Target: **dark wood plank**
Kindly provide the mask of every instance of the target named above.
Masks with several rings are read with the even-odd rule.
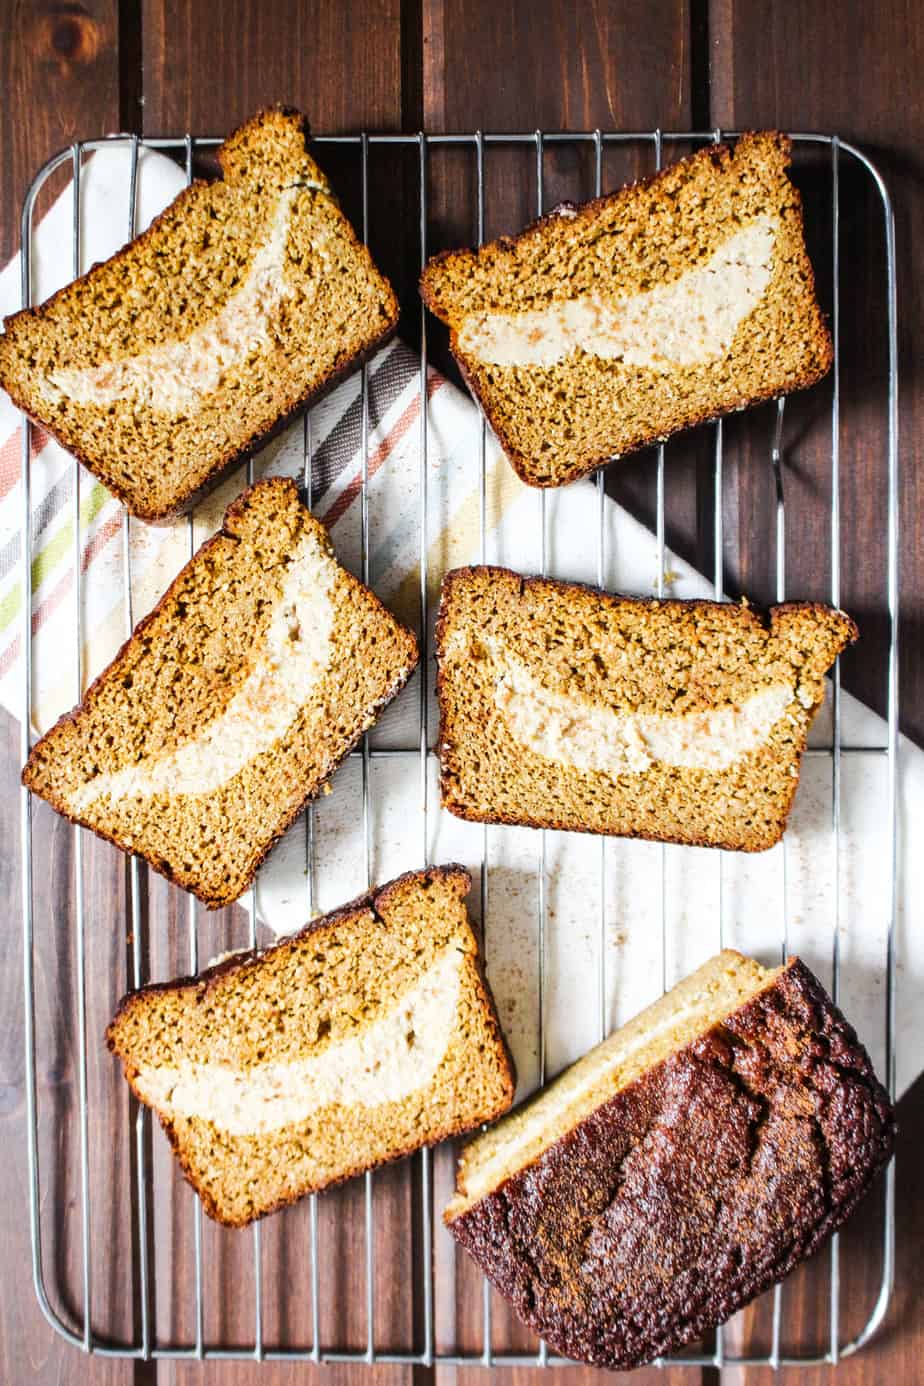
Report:
[[[710,6],[661,0],[643,8],[613,3],[475,4],[452,0],[395,0],[362,9],[334,3],[231,3],[216,25],[211,7],[163,0],[143,4],[143,29],[134,3],[85,3],[0,9],[0,84],[7,98],[0,124],[0,247],[4,259],[15,248],[21,191],[47,154],[74,137],[136,126],[142,93],[146,131],[226,131],[263,102],[282,99],[307,109],[317,131],[368,128],[622,128],[714,123],[837,129],[875,151],[897,194],[904,348],[903,445],[906,533],[913,534],[921,511],[921,403],[910,346],[923,311],[911,261],[912,227],[921,214],[921,31],[912,7],[891,7],[871,25],[868,6],[797,3],[794,8],[713,0]],[[82,1361],[55,1339],[39,1316],[28,1275],[19,934],[11,929],[0,944],[0,1112],[9,1149],[0,1227],[11,1263],[23,1268],[0,1310],[0,1375],[12,1381],[130,1381],[130,1365]],[[871,470],[883,436],[873,412],[883,328],[876,287],[852,283],[844,331],[870,322],[863,349],[845,365],[843,455],[845,514],[860,513],[864,545],[844,544],[845,598],[861,613],[865,651],[877,650],[878,552],[865,542],[882,508]],[[923,1133],[921,1084],[902,1106],[898,1289],[885,1333],[876,1345],[832,1373],[792,1372],[792,1381],[853,1386],[884,1379],[918,1380],[924,1349],[913,1298],[920,1279],[924,1188],[912,1156]],[[729,580],[763,596],[772,584],[773,543],[755,518],[766,515],[766,450],[758,432],[728,428],[729,463],[741,474],[727,515]],[[827,579],[824,511],[825,427],[806,399],[790,416],[807,427],[791,450],[791,499],[799,502],[800,544],[792,543],[792,581],[823,594]],[[399,284],[408,335],[416,332],[416,231],[412,168],[399,189],[388,188],[372,168],[372,232],[376,253]],[[74,1085],[73,1033],[52,1015],[53,998],[74,1005],[73,937],[65,928],[66,948],[48,942],[39,984],[48,1045],[40,1056],[42,1083]],[[668,496],[669,536],[694,559],[708,552],[711,535],[700,505],[708,456],[671,445]],[[291,1332],[279,1306],[304,1284],[304,1208],[265,1226],[268,1329]],[[905,628],[903,675],[907,727],[919,739],[924,728],[921,641],[922,559],[910,541],[904,548]],[[472,222],[456,215],[472,185],[470,165],[452,155],[431,165],[431,249],[472,239]],[[535,213],[531,165],[499,151],[488,172],[487,234],[513,229]],[[326,1252],[343,1273],[329,1282],[346,1303],[361,1298],[361,1228],[355,1190],[328,1210]],[[189,1290],[189,1197],[159,1145],[158,1189],[176,1203],[175,1225],[157,1268],[161,1287],[177,1269]],[[52,871],[40,883],[44,914],[69,920],[70,834],[49,821],[41,841]],[[122,912],[124,881],[116,858],[90,847],[86,865],[90,927]],[[90,1042],[105,1019],[113,977],[124,977],[124,939],[105,927],[90,940],[92,977],[106,977],[90,1005]],[[115,1181],[115,1247],[123,1234],[124,1134],[94,1127],[93,1187]],[[397,1231],[414,1192],[397,1173],[386,1177],[381,1194],[388,1233],[378,1243],[380,1265],[403,1266]],[[844,1320],[861,1313],[874,1276],[863,1276],[863,1240],[873,1225],[860,1220],[845,1241]],[[217,1294],[245,1301],[250,1288],[247,1247],[225,1256],[220,1233],[206,1233],[218,1270]],[[652,458],[642,457],[612,473],[609,489],[643,516],[651,512]],[[18,744],[13,725],[4,721],[1,839],[15,850]],[[159,1365],[156,1378],[272,1382],[290,1373],[252,1365],[202,1368]],[[546,200],[591,193],[589,164],[548,154]],[[809,1275],[786,1291],[800,1343],[818,1338],[821,1301]],[[74,1116],[59,1133],[44,1133],[62,1197],[74,1197]],[[385,1338],[406,1328],[403,1272],[380,1295],[378,1331]],[[49,1208],[49,1263],[62,1282],[72,1281],[79,1247],[57,1243],[53,1207]],[[115,1109],[111,1066],[97,1053],[89,1071],[94,1110]],[[201,946],[242,941],[240,911],[200,927]],[[844,676],[873,701],[882,696],[876,661],[859,656]],[[352,216],[359,204],[356,168],[346,159],[332,169]],[[331,1300],[325,1335],[362,1335],[360,1317],[339,1314]],[[407,1382],[408,1371],[336,1368],[326,1376]],[[603,185],[613,185],[649,167],[617,156],[607,163]],[[230,1322],[220,1301],[210,1306],[209,1329],[245,1332],[243,1311]],[[459,1303],[462,1335],[477,1341],[479,1300]],[[117,1285],[102,1283],[94,1302],[125,1313]],[[145,897],[148,908],[182,909],[159,883]],[[869,221],[845,224],[846,245],[862,249]],[[3,863],[6,897],[16,899],[15,855]],[[711,106],[694,79],[710,54]],[[496,1323],[514,1345],[522,1341],[495,1301]],[[152,959],[152,966],[182,968],[178,941],[174,954]],[[802,183],[810,199],[821,178],[807,168]],[[749,1326],[757,1340],[767,1329],[759,1314]],[[153,1379],[154,1368],[138,1368],[136,1379]],[[448,1158],[438,1173],[451,1180]]]
[[[431,131],[567,129],[649,129],[659,124],[682,127],[690,121],[689,12],[684,0],[661,0],[645,7],[560,0],[539,7],[525,1],[475,6],[460,0],[424,0],[423,121]],[[429,252],[475,241],[475,162],[471,151],[445,150],[430,154]],[[502,147],[485,152],[485,238],[515,231],[537,215],[534,147]],[[456,1257],[457,1292],[454,1304],[445,1305],[442,1331],[446,1340],[480,1353],[483,1340],[481,1278],[462,1255]],[[593,146],[587,146],[584,156],[547,146],[544,162],[546,210],[563,198],[581,199],[594,195]],[[492,1295],[492,1340],[496,1351],[535,1352],[537,1340],[521,1328],[499,1296]],[[654,169],[652,150],[626,152],[607,150],[602,179],[604,191]],[[652,459],[646,458],[614,475],[614,489],[642,509],[652,501]],[[695,530],[695,471],[674,487],[672,517]],[[443,335],[431,319],[427,330],[437,364],[454,376]],[[648,1371],[634,1373],[633,1381],[691,1382],[700,1373]],[[437,1368],[437,1380],[477,1386],[481,1371]],[[505,1369],[504,1380],[523,1384],[544,1379],[538,1369]],[[569,1381],[590,1382],[599,1379],[591,1368],[568,1370]]]
[[[320,0],[293,5],[281,0],[234,0],[223,6],[219,25],[210,6],[190,0],[150,0],[144,7],[143,45],[144,63],[145,127],[151,134],[187,130],[216,134],[227,133],[262,106],[280,101],[306,111],[316,132],[347,132],[367,129],[396,130],[401,126],[401,12],[399,0],[385,0],[361,10]]]
[[[914,540],[922,511],[921,451],[924,438],[924,405],[911,343],[920,339],[924,315],[913,253],[913,230],[924,212],[920,167],[924,112],[919,79],[924,43],[915,7],[880,6],[874,27],[867,8],[858,3],[797,3],[785,7],[715,0],[708,6],[712,125],[834,131],[868,151],[890,183],[897,217],[901,343],[901,431],[902,503],[906,536],[902,551],[902,675],[903,725],[919,743],[924,732],[924,658],[919,634],[924,603],[924,561]],[[885,692],[883,661],[886,644],[883,593],[884,360],[883,251],[881,212],[861,177],[841,159],[841,337],[844,353],[841,381],[842,602],[858,615],[862,642],[844,664],[844,682],[881,709]],[[837,1368],[782,1373],[790,1386],[916,1380],[922,1373],[924,1329],[907,1287],[920,1283],[924,1179],[917,1154],[924,1111],[921,1083],[899,1106],[897,1290],[883,1331],[875,1343]],[[809,396],[793,405],[788,487],[796,517],[790,538],[792,595],[827,594],[831,558],[827,511],[831,439],[827,417],[830,385],[818,391],[820,414]],[[754,520],[766,512],[767,456],[746,448],[741,452],[735,563],[759,597],[772,588],[773,540]],[[860,1329],[878,1285],[879,1206],[871,1199],[843,1238],[841,1316],[846,1328]],[[827,1332],[827,1267],[823,1258],[786,1287],[787,1316],[804,1344]],[[821,270],[821,293],[831,302],[828,200],[831,172],[816,161],[801,176],[814,257]]]

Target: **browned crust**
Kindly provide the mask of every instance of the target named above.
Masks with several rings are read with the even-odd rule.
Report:
[[[457,346],[457,333],[447,314],[437,306],[437,296],[427,279],[431,269],[461,253],[478,254],[471,246],[467,251],[445,250],[430,258],[421,275],[418,288],[424,305],[450,328],[450,350],[469,391],[475,399],[517,475],[526,484],[541,489],[554,488],[576,480],[601,467],[683,431],[778,397],[779,389],[767,389],[741,396],[717,411],[702,410],[666,435],[653,431],[640,434],[617,454],[611,453],[584,460],[551,480],[541,481],[528,473],[533,459],[515,447],[500,420],[493,413],[475,377]],[[542,234],[549,225],[560,225],[562,209],[574,213],[567,223],[592,220],[604,207],[657,184],[673,172],[675,164],[610,193],[583,203],[564,200],[513,237],[501,236],[493,244],[512,249],[522,241]],[[787,385],[787,393],[813,386],[828,373],[834,360],[833,343],[817,301],[814,270],[804,245],[804,219],[800,191],[793,185],[793,210],[802,233],[800,263],[804,275],[806,295],[815,301],[824,335],[821,363],[817,369],[796,377]],[[728,144],[708,145],[679,163],[721,163],[733,157],[733,151]],[[791,140],[782,131],[746,132],[740,138],[769,137],[777,144],[788,168],[791,162]]]
[[[178,490],[173,504],[158,510],[135,504],[123,486],[108,480],[101,483],[138,518],[151,524],[166,524],[185,513],[216,486],[226,471],[249,460],[290,424],[308,405],[321,399],[356,369],[366,362],[395,335],[399,317],[399,306],[391,283],[375,266],[390,296],[391,308],[388,322],[382,333],[364,349],[327,373],[315,387],[306,390],[290,408],[265,430],[253,433],[237,448],[224,450],[203,481]],[[66,449],[92,474],[97,475],[95,465],[80,446],[79,438],[69,437],[67,430],[58,430],[36,414],[11,383],[0,381],[16,407]],[[208,185],[205,179],[195,179],[152,222],[149,227],[103,262],[97,262],[74,283],[90,278],[98,269],[122,261],[130,246],[147,243],[158,232],[162,221],[190,198],[193,191]],[[223,152],[244,127],[275,114],[297,118],[307,146],[311,134],[308,118],[294,108],[278,104],[262,109],[232,132],[215,153],[224,176]],[[72,287],[68,283],[41,304],[19,310],[3,319],[4,330],[22,318],[41,321],[55,302]],[[343,222],[352,245],[360,250],[364,247],[345,215]]]
[[[257,959],[266,960],[298,940],[324,929],[331,928],[368,909],[376,917],[380,917],[379,905],[405,884],[414,880],[433,882],[457,877],[461,885],[460,896],[467,895],[471,887],[471,873],[459,863],[451,862],[444,865],[406,871],[381,887],[376,886],[321,916],[310,920],[296,931],[263,948],[247,949],[195,973],[156,983],[151,983],[124,994],[106,1031],[107,1045],[114,1053],[113,1030],[124,1013],[150,995],[185,989],[201,989],[205,996],[216,981],[239,970]]]
[[[792,957],[784,974],[703,1036],[684,1046],[609,1099],[532,1161],[446,1224],[524,1321],[558,1350],[574,1359],[616,1369],[636,1367],[698,1338],[785,1276],[847,1220],[893,1152],[895,1121],[891,1102],[855,1032],[802,961]]]
[[[122,997],[104,1036],[109,1051],[121,1058],[117,1046],[117,1028],[121,1019],[149,996],[174,990],[193,989],[205,996],[216,981],[259,959],[263,961],[304,936],[334,927],[368,908],[377,917],[389,896],[411,881],[457,881],[462,899],[471,889],[471,875],[465,867],[455,862],[406,872],[382,887],[374,887],[359,897],[306,924],[294,934],[266,948],[249,950],[235,955],[195,975],[147,985]],[[157,1113],[186,1181],[193,1187],[209,1216],[226,1227],[241,1227],[280,1210],[312,1192],[344,1183],[358,1174],[401,1159],[426,1146],[414,1144],[370,1164],[359,1163],[334,1180],[307,1188],[281,1199],[252,1218],[229,1219],[199,1181],[171,1121]],[[515,1064],[499,1022],[492,992],[485,973],[480,947],[471,958],[481,984],[483,1014],[506,1080],[502,1100],[469,1123],[446,1123],[425,1143],[427,1148],[502,1115],[512,1104],[516,1085]],[[125,1078],[137,1100],[143,1101],[137,1090],[134,1075],[126,1070]]]
[[[539,238],[550,224],[560,229],[562,209],[570,212],[567,223],[572,228],[576,220],[592,221],[599,211],[616,202],[629,199],[638,192],[656,186],[671,175],[681,163],[689,169],[700,163],[724,164],[735,156],[731,145],[722,143],[708,145],[654,173],[626,184],[612,192],[581,202],[565,199],[512,236],[503,235],[486,244],[510,249],[532,238]],[[425,305],[443,322],[448,322],[435,305],[437,295],[431,291],[427,280],[430,269],[460,254],[476,255],[487,246],[446,249],[429,258],[421,274],[419,290]],[[789,166],[792,142],[784,132],[772,130],[766,131],[742,131],[738,141],[760,138],[774,141]]]
[[[537,819],[528,815],[516,816],[503,813],[481,814],[455,799],[445,768],[443,755],[451,702],[440,661],[440,657],[445,631],[447,601],[452,584],[468,581],[483,571],[497,577],[514,578],[520,585],[521,592],[531,586],[552,587],[566,593],[572,591],[588,592],[612,606],[626,600],[650,607],[671,607],[691,609],[727,608],[728,603],[713,600],[647,597],[628,597],[608,592],[587,583],[524,575],[498,565],[473,565],[450,570],[443,578],[440,603],[435,629],[436,685],[439,713],[437,751],[440,764],[440,792],[442,805],[455,816],[465,821],[602,835],[596,829],[553,818]],[[743,846],[739,843],[689,836],[681,838],[667,834],[627,831],[617,834],[623,838],[755,853],[768,850],[781,840],[787,826],[799,781],[795,776],[778,834],[760,845]],[[747,609],[768,630],[773,614],[789,612],[832,611],[825,603],[789,601],[764,609],[747,604]],[[848,624],[848,643],[853,644],[860,636],[856,623],[845,612],[839,612]],[[796,764],[799,769],[807,742],[807,730],[798,751]],[[819,701],[810,711],[813,718],[821,705]]]
[[[113,673],[134,643],[173,595],[188,568],[221,539],[236,539],[229,529],[229,521],[242,511],[251,495],[262,488],[270,487],[293,492],[298,496],[298,487],[292,478],[275,477],[262,480],[245,489],[226,510],[220,530],[204,543],[173,580],[157,604],[138,624],[108,665],[87,688],[83,702],[61,716],[33,747],[21,774],[21,781],[31,792],[44,799],[64,818],[85,828],[127,853],[140,855],[153,870],[169,881],[193,893],[208,909],[218,909],[233,903],[248,887],[276,844],[310,803],[319,796],[339,767],[362,738],[363,732],[361,728],[326,776],[283,821],[255,864],[253,872],[239,893],[227,896],[211,896],[198,887],[195,878],[176,872],[164,859],[139,851],[120,839],[118,834],[88,823],[71,812],[59,796],[43,792],[32,783],[31,770],[38,750],[59,727],[75,722],[83,704],[93,691]],[[398,622],[410,639],[409,664],[405,676],[397,679],[377,706],[377,713],[393,700],[405,685],[419,663],[419,650],[415,635]],[[397,621],[368,587],[367,592],[379,613],[391,620]]]

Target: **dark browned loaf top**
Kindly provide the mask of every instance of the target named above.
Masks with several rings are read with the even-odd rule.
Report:
[[[428,262],[420,282],[424,302],[450,329],[450,347],[504,449],[523,481],[536,486],[562,485],[614,458],[729,410],[810,385],[828,372],[832,358],[831,340],[815,297],[813,274],[805,247],[799,194],[787,176],[791,142],[781,133],[745,134],[734,147],[710,146],[641,183],[585,204],[564,204],[511,240],[503,236],[478,250],[447,251]]]
[[[316,921],[260,953],[233,957],[196,977],[148,987],[124,997],[106,1035],[136,1096],[156,1110],[185,1174],[213,1219],[238,1227],[303,1196],[490,1120],[507,1110],[513,1098],[515,1079],[464,902],[471,878],[459,865],[413,871]]]
[[[444,806],[462,818],[759,851],[780,840],[793,800],[809,727],[824,698],[824,673],[857,630],[846,614],[814,603],[788,603],[763,614],[747,605],[695,600],[636,600],[565,582],[523,577],[505,568],[476,567],[451,571],[444,579],[437,628],[441,787]]]
[[[789,960],[749,1001],[619,1089],[533,1159],[475,1199],[462,1191],[447,1211],[447,1225],[525,1322],[565,1356],[616,1369],[632,1368],[699,1338],[808,1257],[850,1215],[893,1150],[894,1122],[890,1101],[854,1031],[800,960]],[[519,1108],[494,1128],[496,1144],[519,1118]]]
[[[263,111],[235,132],[218,150],[222,179],[192,183],[137,240],[38,307],[7,318],[0,344],[0,381],[18,405],[53,434],[139,517],[159,521],[187,507],[222,470],[253,452],[298,409],[327,388],[395,331],[398,313],[396,297],[340,210],[327,178],[306,151],[307,123],[297,112],[277,108]]]
[[[227,510],[221,531],[202,546],[109,666],[89,688],[81,705],[58,722],[34,747],[23,772],[23,783],[65,815],[145,860],[214,908],[239,898],[274,843],[406,681],[417,662],[416,640],[336,558],[327,531],[300,500],[295,481],[276,477],[253,485]]]

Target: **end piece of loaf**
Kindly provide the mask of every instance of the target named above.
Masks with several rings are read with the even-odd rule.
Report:
[[[733,148],[707,147],[646,181],[582,205],[564,204],[512,239],[503,237],[476,251],[446,251],[425,266],[420,288],[426,305],[451,329],[450,348],[508,456],[524,482],[541,487],[562,485],[626,453],[719,414],[814,383],[828,371],[832,358],[831,340],[815,298],[813,273],[805,248],[799,195],[787,176],[791,143],[783,134],[768,132],[743,136]]]
[[[824,697],[823,674],[857,631],[849,616],[820,604],[796,603],[773,607],[765,618],[745,604],[674,600],[634,600],[563,582],[524,577],[503,568],[478,567],[451,571],[444,580],[437,629],[441,783],[443,806],[464,819],[609,834],[750,851],[762,851],[780,840],[795,792],[808,728]]]
[[[301,501],[294,481],[277,477],[254,485],[227,510],[222,530],[200,549],[73,712],[63,718],[32,748],[22,782],[64,814],[145,860],[214,908],[239,898],[271,847],[405,682],[417,663],[416,639],[336,559],[326,530]]]
[[[215,182],[195,182],[137,239],[40,306],[7,318],[0,342],[0,382],[18,405],[76,455],[135,515],[160,521],[186,508],[226,467],[252,453],[293,414],[386,340],[397,326],[398,306],[393,291],[342,214],[326,177],[306,151],[306,122],[298,113],[278,108],[262,112],[234,133],[217,151],[223,177]]]
[[[892,1107],[857,1036],[809,970],[797,959],[771,971],[729,949],[708,963],[463,1151],[456,1196],[444,1213],[449,1229],[527,1324],[566,1356],[614,1369],[633,1368],[699,1338],[794,1268],[847,1219],[891,1154],[895,1129]]]
[[[213,1219],[237,1227],[329,1185],[466,1130],[503,1113],[512,1102],[515,1080],[464,904],[471,878],[462,867],[448,866],[410,873],[319,920],[261,953],[237,956],[193,978],[145,988],[124,998],[106,1036],[136,1096],[157,1112],[187,1177]]]

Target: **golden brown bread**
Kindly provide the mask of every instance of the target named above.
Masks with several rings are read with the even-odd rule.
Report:
[[[397,299],[340,210],[326,177],[306,151],[306,120],[295,111],[277,108],[261,112],[229,137],[217,152],[223,178],[210,183],[195,181],[140,237],[40,306],[9,317],[0,340],[0,382],[17,404],[75,454],[135,515],[160,521],[186,508],[225,468],[251,454],[296,411],[336,381],[395,331],[398,313]]]
[[[437,626],[441,785],[443,805],[464,819],[603,833],[750,851],[764,850],[780,839],[793,800],[809,725],[824,698],[824,673],[857,630],[846,614],[814,603],[791,603],[773,608],[765,617],[747,605],[698,601],[630,599],[559,581],[522,577],[508,569],[477,567],[451,571],[444,579]]]
[[[811,384],[828,372],[832,358],[831,340],[815,298],[812,269],[805,250],[799,194],[786,175],[791,143],[782,133],[744,135],[734,147],[710,146],[638,184],[585,204],[564,204],[512,239],[503,237],[475,251],[450,251],[433,257],[423,272],[420,291],[427,306],[450,328],[450,349],[521,479],[539,487],[565,484],[604,463],[713,416]],[[506,331],[517,327],[516,351]]]
[[[73,712],[64,717],[32,748],[22,781],[62,813],[148,862],[214,908],[239,898],[272,846],[404,683],[417,663],[417,642],[336,559],[326,530],[301,501],[294,481],[276,477],[249,488],[227,511],[222,530],[200,549]]]
[[[464,904],[471,877],[458,865],[414,871],[333,912],[260,953],[233,957],[195,977],[149,987],[124,997],[107,1033],[109,1047],[121,1060],[134,1093],[156,1110],[186,1175],[212,1218],[239,1227],[305,1195],[487,1121],[509,1108],[516,1082]]]

